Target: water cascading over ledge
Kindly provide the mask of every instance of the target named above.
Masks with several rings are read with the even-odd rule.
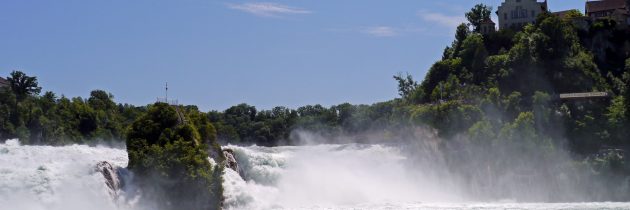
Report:
[[[0,145],[0,209],[50,210],[75,210],[84,209],[107,210],[129,210],[136,209],[133,203],[125,199],[112,199],[110,188],[106,185],[107,181],[101,173],[94,169],[100,161],[106,161],[110,164],[112,169],[127,167],[127,155],[125,150],[101,147],[92,147],[81,145],[75,145],[59,147],[45,146],[30,146],[20,145],[19,140],[9,140]]]

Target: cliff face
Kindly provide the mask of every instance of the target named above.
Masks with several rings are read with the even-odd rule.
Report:
[[[225,163],[224,164],[226,168],[229,168],[240,174],[241,172],[238,165],[234,151],[231,149],[223,149],[223,155],[225,159]]]

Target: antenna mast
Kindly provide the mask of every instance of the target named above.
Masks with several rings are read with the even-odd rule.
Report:
[[[166,82],[165,91],[165,98],[168,104],[168,82]]]

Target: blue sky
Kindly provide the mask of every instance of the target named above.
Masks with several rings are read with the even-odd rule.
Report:
[[[37,76],[45,91],[51,91],[71,97],[88,95],[91,90],[102,89],[113,93],[117,102],[145,105],[164,95],[163,84],[168,81],[170,88],[169,95],[183,103],[197,105],[203,110],[222,110],[239,103],[248,103],[259,108],[267,109],[277,106],[296,107],[309,104],[321,104],[327,106],[340,103],[367,104],[393,99],[397,96],[396,83],[390,77],[400,72],[408,72],[421,81],[430,65],[440,58],[443,48],[451,43],[455,26],[464,20],[464,13],[476,3],[485,3],[496,8],[501,0],[442,0],[438,1],[420,0],[317,0],[220,1],[210,0],[20,0],[0,2],[0,74],[7,75],[13,70],[19,70]],[[574,8],[582,9],[584,1],[551,0],[550,9],[555,11]]]

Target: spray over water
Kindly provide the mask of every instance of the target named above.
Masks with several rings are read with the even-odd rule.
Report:
[[[466,138],[445,142],[424,134],[416,134],[414,140],[394,143],[344,144],[331,144],[281,147],[237,146],[232,145],[224,147],[233,151],[240,167],[239,172],[226,168],[224,179],[226,203],[227,209],[472,209],[504,209],[508,208],[525,209],[629,209],[629,203],[609,203],[611,188],[603,188],[602,181],[584,175],[582,171],[563,168],[571,164],[568,156],[557,154],[552,162],[540,162],[540,157],[527,153],[501,154],[466,145]],[[438,144],[444,144],[441,150]]]
[[[476,178],[465,179],[461,177],[477,177],[478,172],[467,174],[453,174],[448,166],[450,160],[444,159],[435,148],[431,140],[409,144],[334,144],[278,147],[240,146],[225,146],[234,152],[240,168],[239,172],[229,169],[224,170],[225,209],[419,209],[630,209],[630,203],[517,203],[518,200],[480,200],[470,194],[471,181],[479,182]],[[40,146],[24,146],[14,139],[0,145],[0,206],[9,209],[42,210],[80,210],[84,209],[121,210],[153,209],[149,205],[141,204],[131,195],[122,194],[120,199],[113,199],[103,175],[95,171],[95,166],[102,161],[106,161],[117,167],[124,167],[128,164],[126,150],[98,147],[92,147],[75,145],[62,147]],[[512,175],[504,175],[503,180],[513,181]],[[511,186],[524,186],[524,183],[515,183]],[[492,190],[488,189],[476,191],[482,193]],[[592,189],[596,192],[604,189]]]
[[[227,170],[225,180],[226,202],[228,206],[237,209],[297,208],[312,206],[326,207],[349,206],[360,204],[382,203],[441,202],[462,200],[456,188],[451,188],[438,177],[432,177],[430,173],[424,173],[407,169],[407,158],[402,155],[398,148],[382,145],[345,144],[344,145],[294,146],[269,148],[253,146],[249,147],[227,146],[235,152],[242,171],[241,176],[233,170]]]
[[[47,210],[76,210],[81,209],[110,210],[114,209],[127,210],[133,209],[131,203],[126,203],[121,200],[117,201],[111,197],[103,175],[95,170],[95,166],[101,161],[107,161],[117,167],[125,167],[127,163],[127,155],[125,150],[100,147],[92,147],[75,145],[62,147],[42,146],[21,146],[18,140],[9,140],[0,145],[0,205],[4,209]]]

